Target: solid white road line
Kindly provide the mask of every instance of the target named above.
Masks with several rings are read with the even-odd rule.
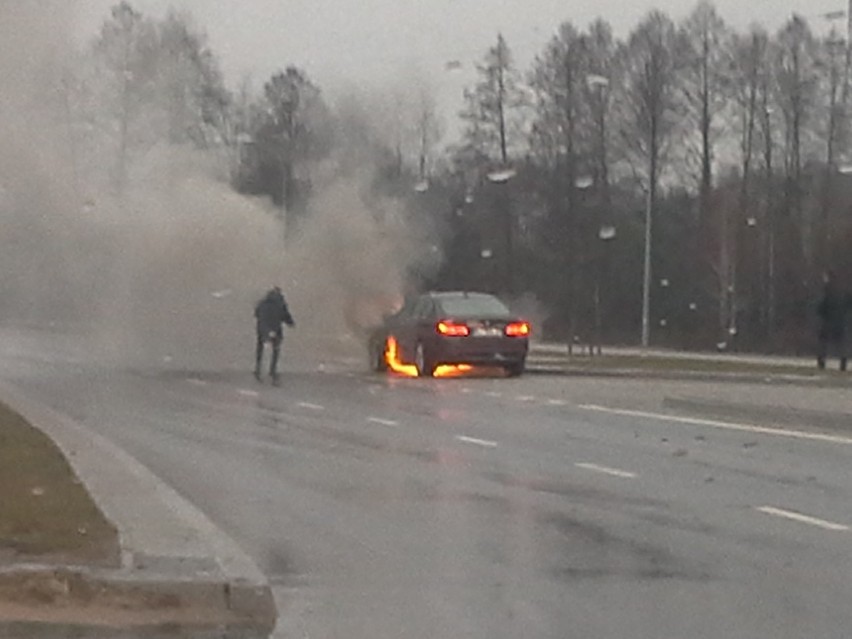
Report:
[[[626,478],[628,479],[638,477],[635,473],[590,463],[578,463],[574,466],[587,470],[601,473],[621,478]]]
[[[260,396],[260,394],[258,391],[242,389],[240,389],[236,392],[242,396],[256,398]]]
[[[456,437],[457,440],[462,442],[480,446],[490,448],[494,448],[498,446],[497,442],[469,437],[461,435]]]
[[[595,405],[580,405],[579,408],[586,410],[624,416],[644,418],[670,422],[709,427],[720,429],[793,438],[798,439],[849,445],[852,445],[852,438],[818,433],[811,433],[802,431],[785,429],[696,418],[685,417],[639,411],[616,409]]]
[[[770,515],[787,519],[806,524],[812,525],[826,530],[835,531],[845,531],[849,530],[849,526],[844,525],[820,519],[792,511],[782,509],[769,506],[764,506],[755,508],[760,512]]]
[[[386,426],[398,426],[398,422],[393,420],[384,419],[375,417],[368,417],[367,420],[369,422]]]
[[[296,404],[300,407],[313,410],[324,410],[324,406],[307,402],[299,402]]]

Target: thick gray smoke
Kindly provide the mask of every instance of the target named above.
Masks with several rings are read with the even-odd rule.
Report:
[[[320,186],[309,219],[296,243],[284,249],[281,228],[267,202],[238,196],[224,181],[220,158],[183,148],[153,146],[136,157],[120,198],[100,180],[114,160],[114,147],[80,149],[86,140],[73,133],[68,105],[62,94],[63,63],[73,59],[63,31],[72,21],[73,4],[67,0],[28,2],[0,0],[0,242],[0,321],[54,324],[95,337],[102,356],[133,364],[247,369],[251,363],[253,340],[253,303],[273,284],[283,286],[299,326],[286,348],[304,364],[316,362],[330,353],[360,352],[358,329],[374,321],[401,292],[403,272],[416,254],[398,212],[387,202],[365,202],[360,179],[327,178]],[[377,207],[390,223],[377,224]],[[80,162],[86,152],[97,161]]]

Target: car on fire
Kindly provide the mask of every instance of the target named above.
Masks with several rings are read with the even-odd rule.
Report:
[[[530,324],[512,313],[505,304],[493,295],[474,292],[428,292],[408,299],[399,311],[385,318],[381,326],[370,334],[368,347],[370,366],[374,371],[385,371],[389,368],[420,377],[431,377],[441,367],[454,365],[500,367],[511,377],[519,376],[523,373],[529,348]]]

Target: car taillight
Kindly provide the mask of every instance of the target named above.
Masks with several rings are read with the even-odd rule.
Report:
[[[514,322],[507,325],[505,329],[505,334],[510,337],[525,337],[530,335],[531,329],[529,322]]]
[[[453,322],[448,320],[442,320],[436,325],[436,329],[439,334],[450,337],[467,337],[470,333],[470,329],[466,324]]]

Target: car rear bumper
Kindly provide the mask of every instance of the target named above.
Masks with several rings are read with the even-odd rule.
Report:
[[[482,338],[466,337],[464,338],[443,338],[436,341],[433,356],[436,364],[457,364],[461,363],[487,365],[506,365],[519,363],[524,361],[529,349],[528,340],[521,338]]]

